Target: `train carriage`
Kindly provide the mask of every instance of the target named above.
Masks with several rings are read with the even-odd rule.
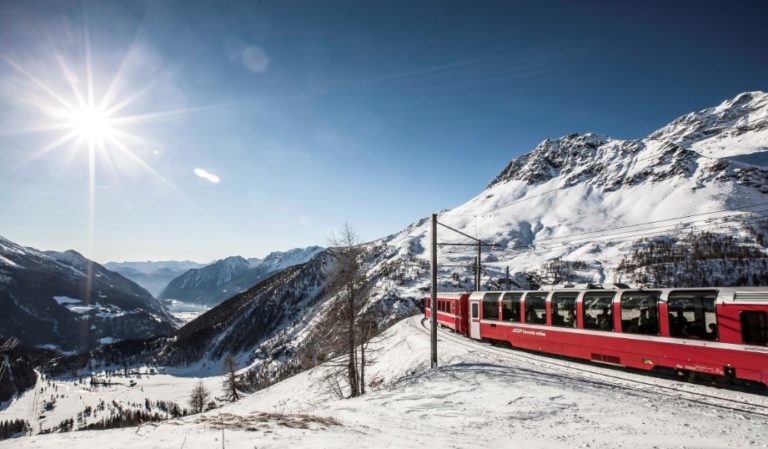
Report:
[[[682,375],[693,372],[732,377],[768,384],[768,288],[733,288],[633,289],[624,288],[560,289],[528,291],[477,292],[469,294],[440,294],[438,298],[461,303],[461,297],[467,297],[467,311],[454,317],[437,310],[439,323],[473,339],[506,342],[514,347],[646,370],[662,367],[675,370]]]
[[[443,327],[448,328],[463,335],[467,335],[468,311],[468,302],[470,295],[469,293],[441,293],[438,295],[437,314],[438,324]],[[427,319],[431,317],[431,310],[430,297],[426,297],[424,307]]]

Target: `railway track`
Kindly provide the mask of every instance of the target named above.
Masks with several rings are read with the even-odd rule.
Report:
[[[613,372],[606,372],[606,369],[591,369],[578,362],[567,362],[541,355],[531,355],[517,350],[494,347],[482,342],[475,341],[440,328],[439,337],[459,344],[463,346],[471,346],[474,351],[484,353],[502,359],[525,363],[536,368],[552,369],[554,367],[564,370],[567,374],[580,376],[577,378],[566,376],[571,380],[581,380],[597,386],[620,389],[632,392],[641,396],[646,396],[650,393],[664,396],[674,400],[681,400],[698,405],[702,405],[732,412],[736,412],[768,419],[768,399],[757,395],[758,401],[751,401],[738,398],[720,396],[696,391],[686,388],[659,384],[635,378],[640,374],[631,373],[621,374]],[[429,334],[426,319],[421,319],[421,325],[414,325],[425,333]],[[560,375],[548,372],[525,368],[529,371],[544,376]],[[583,379],[584,373],[599,377],[600,379]]]

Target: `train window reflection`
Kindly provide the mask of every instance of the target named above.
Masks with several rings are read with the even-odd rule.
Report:
[[[577,328],[576,305],[577,293],[555,293],[552,298],[551,303],[551,320],[553,326],[568,327]]]
[[[764,345],[768,344],[768,319],[765,312],[759,311],[742,311],[740,317],[742,332],[742,337],[745,344],[749,344]]]
[[[522,293],[505,293],[502,300],[502,319],[505,321],[520,322],[520,305],[521,301]]]
[[[525,315],[526,323],[533,324],[546,324],[546,294],[528,293],[525,298],[524,305],[525,303]]]
[[[639,334],[658,335],[659,330],[658,306],[659,292],[625,292],[620,299],[621,309],[622,332]]]
[[[499,315],[498,300],[502,293],[486,293],[483,298],[482,305],[483,303],[483,319],[490,320],[499,320]]]
[[[583,305],[583,327],[587,329],[608,331],[612,331],[614,327],[613,320],[613,301],[615,293],[594,292],[596,293],[585,293],[582,303]]]
[[[715,309],[716,291],[695,292],[691,291],[674,291],[669,294],[668,303],[669,332],[672,337],[717,340],[718,334]]]

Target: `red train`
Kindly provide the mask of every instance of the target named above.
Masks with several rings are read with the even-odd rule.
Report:
[[[648,370],[660,367],[674,369],[680,376],[695,372],[759,382],[768,386],[768,288],[748,287],[718,288],[649,289],[609,288],[596,287],[587,289],[567,288],[550,290],[456,293],[439,293],[437,317],[439,324],[473,339],[506,342],[515,347],[616,365]],[[425,317],[432,317],[428,296],[425,300]]]

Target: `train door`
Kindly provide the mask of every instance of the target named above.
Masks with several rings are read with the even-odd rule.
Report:
[[[480,300],[470,299],[469,303],[470,313],[470,320],[469,318],[470,326],[469,333],[470,338],[477,339],[481,339],[480,334]]]

